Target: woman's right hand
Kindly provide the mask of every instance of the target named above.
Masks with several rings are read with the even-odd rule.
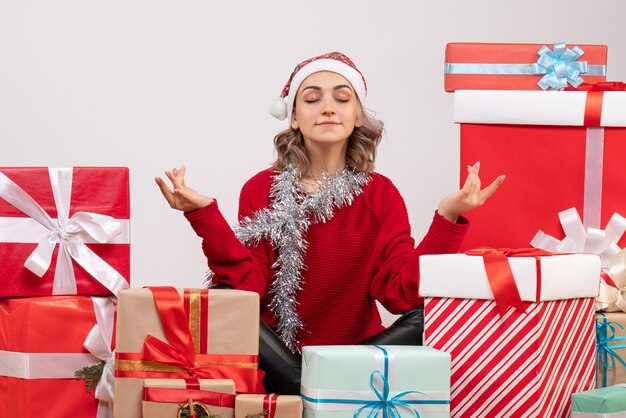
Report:
[[[186,168],[182,165],[180,169],[175,168],[171,171],[165,171],[166,175],[172,183],[173,189],[170,189],[160,177],[156,177],[155,180],[161,191],[171,208],[183,211],[188,212],[202,208],[212,203],[214,199],[210,197],[202,195],[193,189],[186,186],[184,179]]]

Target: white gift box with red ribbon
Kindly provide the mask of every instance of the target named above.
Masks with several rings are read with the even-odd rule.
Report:
[[[523,301],[536,302],[577,298],[597,297],[600,277],[600,260],[598,256],[587,254],[561,255],[533,257],[512,257],[508,259],[516,286]],[[419,290],[420,296],[486,300],[493,300],[494,296],[490,287],[485,266],[481,257],[462,254],[443,254],[420,256],[420,279]]]

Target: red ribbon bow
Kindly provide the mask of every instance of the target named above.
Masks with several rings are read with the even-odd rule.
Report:
[[[482,256],[488,279],[494,298],[497,307],[502,317],[511,306],[521,312],[526,312],[511,270],[508,257],[534,257],[538,260],[538,256],[549,256],[554,255],[554,253],[534,248],[521,248],[517,249],[505,248],[494,248],[482,247],[466,251],[466,255],[477,256]],[[538,263],[537,274],[540,274],[540,267]]]
[[[234,379],[238,392],[255,393],[264,393],[261,381],[264,372],[257,369],[245,368],[234,366],[204,364],[196,362],[199,357],[207,357],[211,355],[196,355],[192,338],[182,302],[176,289],[172,287],[149,287],[153,295],[159,315],[162,320],[162,324],[165,335],[170,344],[150,335],[145,338],[140,359],[173,366],[186,370],[190,377],[195,378]]]
[[[145,338],[142,353],[143,359],[179,367],[187,370],[190,376],[197,378],[213,378],[211,370],[196,366],[196,355],[189,326],[179,294],[173,287],[150,287],[149,289],[153,294],[166,337],[170,345],[150,335]]]

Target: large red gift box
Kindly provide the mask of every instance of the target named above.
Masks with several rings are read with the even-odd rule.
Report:
[[[100,407],[102,413],[112,412],[112,407],[107,401],[100,406],[94,392],[88,394],[85,381],[74,377],[75,372],[85,367],[109,360],[112,369],[111,339],[113,331],[113,304],[110,298],[78,296],[47,296],[43,297],[0,299],[0,417],[95,417]],[[90,335],[90,348],[98,357],[90,353],[84,345]],[[99,389],[105,392],[112,393],[112,387]],[[103,380],[103,384],[113,385],[111,379]]]
[[[78,167],[65,169],[33,168],[0,168],[0,262],[3,267],[0,271],[0,297],[35,296],[58,294],[104,295],[117,293],[119,289],[128,287],[130,270],[129,218],[130,212],[129,189],[129,174],[127,168],[112,168]]]
[[[497,191],[483,206],[468,213],[467,217],[473,223],[463,241],[463,250],[483,245],[495,247],[528,247],[539,231],[559,239],[564,238],[564,230],[559,213],[574,208],[584,220],[584,226],[598,230],[605,229],[613,217],[623,233],[626,210],[626,178],[624,171],[623,157],[626,153],[626,91],[593,92],[579,91],[549,92],[515,91],[468,91],[455,91],[455,121],[461,123],[461,185],[465,180],[468,166],[480,161],[480,176],[484,186],[501,174],[506,174],[506,180]],[[602,244],[600,250],[610,245],[615,249],[626,246],[626,236],[607,232],[606,238],[610,241]],[[562,251],[588,251],[583,237],[571,236],[572,242],[576,241],[576,245],[558,249]],[[598,93],[603,93],[598,104],[591,100]]]
[[[577,45],[560,43],[552,45],[536,44],[492,43],[450,43],[446,45],[445,60],[445,90],[449,92],[460,90],[536,90],[552,88],[557,89],[566,88],[564,84],[576,86],[581,82],[590,83],[605,82],[607,56],[607,45]]]
[[[537,418],[565,418],[569,415],[571,393],[595,388],[595,324],[594,297],[597,293],[600,277],[600,258],[594,255],[586,254],[543,256],[509,257],[510,276],[518,293],[520,309],[502,310],[491,283],[487,258],[497,256],[492,254],[484,256],[453,255],[420,256],[420,295],[425,298],[424,313],[424,345],[449,353],[452,357],[451,378],[451,417],[488,417],[503,416]]]

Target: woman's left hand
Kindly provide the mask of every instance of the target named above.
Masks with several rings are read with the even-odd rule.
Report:
[[[479,175],[480,163],[479,161],[472,166],[468,166],[468,175],[464,185],[460,190],[442,199],[438,206],[438,213],[453,222],[456,222],[459,216],[475,208],[479,207],[494,193],[504,180],[505,176],[501,175],[497,178],[488,186],[481,190],[481,183]]]

